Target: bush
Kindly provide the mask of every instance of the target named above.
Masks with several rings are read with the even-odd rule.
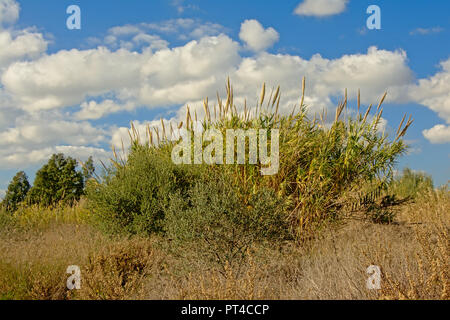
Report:
[[[90,193],[96,213],[104,222],[108,221],[108,228],[136,233],[142,231],[149,233],[163,230],[165,212],[170,208],[171,221],[167,230],[179,235],[182,229],[189,230],[189,225],[176,227],[176,208],[181,208],[185,220],[196,225],[198,219],[208,225],[210,220],[217,220],[225,229],[234,230],[233,226],[246,226],[259,214],[261,223],[270,217],[242,207],[242,203],[247,205],[255,195],[263,195],[269,191],[279,199],[283,199],[283,208],[289,215],[289,222],[286,227],[293,231],[298,240],[308,239],[325,222],[340,218],[344,209],[353,206],[355,201],[348,195],[360,192],[362,185],[371,185],[377,191],[380,185],[385,185],[392,180],[394,164],[407,148],[402,138],[413,121],[401,122],[394,140],[389,140],[386,134],[380,133],[379,128],[383,110],[381,106],[385,97],[381,99],[375,115],[370,116],[370,106],[364,115],[358,113],[355,118],[340,119],[347,107],[346,99],[337,107],[335,119],[331,124],[325,119],[310,119],[305,105],[301,101],[299,109],[295,108],[289,116],[278,114],[280,99],[279,88],[265,106],[265,84],[255,109],[243,108],[244,112],[238,112],[233,102],[232,86],[228,82],[226,104],[218,97],[214,120],[206,99],[204,105],[206,115],[202,123],[204,129],[216,129],[225,135],[227,129],[279,130],[279,172],[272,176],[261,176],[262,163],[231,165],[205,165],[177,166],[172,163],[170,156],[174,143],[167,138],[163,120],[162,135],[155,129],[158,144],[154,144],[150,127],[147,133],[148,141],[141,144],[138,131],[132,126],[132,149],[128,161],[119,162],[113,161],[114,168],[108,171],[103,182],[94,183]],[[188,107],[185,123],[181,122],[178,127],[193,131],[194,123]],[[215,175],[207,176],[212,172],[221,173],[232,186],[215,181]],[[206,185],[197,184],[199,177],[188,173],[198,167],[200,176],[205,176]],[[228,198],[224,198],[217,189],[217,183],[228,191]],[[268,226],[263,224],[255,230],[259,232]],[[205,235],[202,228],[197,235]],[[250,219],[245,222],[238,219]],[[370,195],[374,190],[367,190]]]
[[[144,278],[149,275],[151,267],[155,262],[154,251],[151,244],[144,240],[135,239],[113,245],[109,245],[106,252],[97,253],[88,257],[88,262],[82,271],[82,286],[80,291],[75,293],[75,299],[100,300],[116,300],[140,297],[144,288]]]
[[[406,198],[407,197],[415,198],[419,193],[423,193],[433,188],[433,181],[431,176],[427,174],[420,172],[416,172],[408,168],[404,168],[402,174],[393,181],[390,187],[392,193],[396,194],[398,196]]]
[[[257,242],[269,241],[273,244],[289,237],[287,220],[284,211],[283,201],[278,199],[272,190],[264,189],[246,199],[242,195],[239,189],[223,176],[215,175],[207,180],[197,183],[188,193],[188,197],[174,196],[168,207],[165,224],[165,228],[168,237],[180,244],[195,244],[200,254],[209,260],[218,263],[225,270],[226,266],[235,267],[244,259],[248,250]]]
[[[163,228],[163,222],[165,211],[169,204],[170,196],[179,190],[182,194],[189,184],[188,172],[185,167],[175,166],[172,162],[169,154],[157,149],[134,145],[126,163],[114,162],[114,166],[108,169],[104,176],[104,181],[89,180],[86,190],[89,205],[95,217],[95,221],[103,230],[114,233],[124,232],[134,234],[148,234],[161,232]]]

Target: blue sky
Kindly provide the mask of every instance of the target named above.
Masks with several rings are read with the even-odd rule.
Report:
[[[63,152],[84,161],[91,153],[98,159],[108,159],[111,145],[119,145],[120,139],[126,139],[130,121],[134,121],[138,129],[157,123],[160,117],[175,123],[183,117],[183,108],[187,103],[201,113],[201,100],[207,96],[212,99],[216,91],[223,95],[226,78],[230,76],[235,88],[236,101],[255,100],[264,81],[270,86],[281,85],[283,94],[282,109],[287,113],[298,97],[303,75],[307,80],[307,102],[312,112],[327,109],[331,111],[346,87],[352,99],[360,87],[364,106],[377,101],[388,90],[383,117],[386,132],[393,134],[404,113],[412,114],[415,121],[405,138],[411,146],[410,153],[400,159],[398,169],[406,166],[432,174],[437,186],[450,180],[450,36],[450,1],[303,0],[287,1],[215,1],[71,0],[22,1],[0,0],[0,190],[5,190],[9,181],[18,170],[25,170],[32,181],[35,172],[53,152]],[[81,8],[81,30],[70,30],[66,27],[67,7],[74,4]],[[367,30],[368,5],[378,5],[381,10],[381,30]]]

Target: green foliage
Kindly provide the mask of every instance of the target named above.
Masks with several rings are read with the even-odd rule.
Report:
[[[28,181],[27,175],[23,171],[19,171],[13,178],[9,185],[5,196],[1,204],[5,209],[5,210],[9,212],[13,212],[17,210],[19,204],[24,201],[30,189],[30,185]]]
[[[92,156],[90,156],[86,162],[82,164],[82,172],[84,181],[86,182],[94,176],[95,170],[94,164]]]
[[[390,186],[390,192],[404,198],[408,197],[415,198],[418,194],[423,193],[433,188],[433,181],[431,177],[425,173],[421,172],[417,172],[412,170],[408,168],[405,168],[400,176],[395,179]]]
[[[34,184],[29,193],[28,200],[30,204],[38,204],[44,206],[52,206],[61,202],[70,205],[79,200],[83,193],[84,185],[83,177],[82,173],[76,170],[77,166],[76,160],[70,157],[66,157],[62,154],[54,154],[49,160],[47,164],[42,167],[36,174]]]
[[[272,189],[261,189],[247,200],[243,198],[241,190],[224,176],[212,174],[207,180],[197,182],[188,192],[187,197],[179,194],[172,198],[166,214],[165,229],[169,238],[182,245],[188,243],[196,245],[200,254],[208,259],[218,263],[221,267],[239,265],[245,257],[247,252],[256,242],[269,241],[273,244],[289,237],[287,221],[283,201],[277,198]]]
[[[184,192],[190,182],[189,173],[185,167],[180,167],[173,164],[168,153],[154,148],[149,148],[135,144],[131,151],[126,163],[114,162],[114,166],[108,169],[104,176],[104,181],[89,180],[86,190],[90,207],[95,215],[96,221],[102,229],[113,233],[123,231],[135,234],[140,233],[148,234],[162,231],[162,223],[171,195],[178,191]]]

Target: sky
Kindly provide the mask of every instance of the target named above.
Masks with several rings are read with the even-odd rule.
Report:
[[[121,147],[123,141],[127,145],[130,121],[142,132],[147,124],[158,126],[161,118],[176,124],[184,118],[186,104],[202,115],[202,100],[208,96],[211,102],[218,92],[223,98],[227,77],[232,81],[237,107],[241,106],[245,98],[256,103],[263,82],[270,88],[281,86],[281,112],[289,113],[299,100],[302,77],[306,77],[306,104],[311,114],[325,110],[331,115],[344,90],[348,90],[350,112],[355,112],[357,91],[361,90],[362,108],[378,103],[384,92],[388,92],[384,105],[383,130],[392,137],[404,114],[411,114],[415,121],[404,138],[410,147],[408,153],[399,159],[397,170],[406,167],[431,174],[437,186],[447,183],[450,177],[450,1],[400,0],[395,1],[359,0],[212,1],[74,0],[0,0],[0,197],[17,171],[24,170],[32,182],[36,171],[55,153],[61,152],[82,161],[92,155],[98,163],[111,157],[111,146]],[[374,4],[380,9],[380,29],[369,28],[367,21],[373,13],[366,10]],[[73,11],[66,12],[71,5],[77,5],[80,10],[80,29],[71,27]]]

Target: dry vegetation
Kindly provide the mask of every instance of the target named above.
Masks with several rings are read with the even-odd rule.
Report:
[[[339,105],[332,123],[326,122],[326,114],[309,120],[304,103],[305,85],[304,80],[301,101],[289,116],[279,114],[280,92],[279,87],[271,93],[267,103],[265,85],[256,108],[238,111],[234,104],[232,86],[227,82],[227,99],[225,103],[219,98],[213,110],[205,99],[203,128],[232,129],[280,129],[280,169],[277,175],[262,177],[260,173],[261,164],[177,166],[171,160],[173,126],[166,128],[162,120],[162,131],[148,128],[145,141],[132,126],[132,145],[127,159],[116,156],[102,176],[88,181],[84,198],[77,205],[46,208],[21,203],[13,213],[0,210],[0,299],[449,299],[449,255],[450,193],[447,187],[436,190],[428,176],[408,171],[398,180],[393,180],[393,169],[397,159],[408,148],[402,139],[413,120],[403,118],[392,141],[378,129],[383,110],[381,106],[385,97],[381,99],[374,115],[370,117],[371,105],[361,114],[359,99],[357,117],[342,119],[347,112],[347,94]],[[68,291],[66,268],[75,264],[81,268],[81,290]],[[380,266],[382,274],[380,290],[367,290],[367,267],[371,265]],[[175,127],[192,130],[193,118],[188,107],[185,121]]]
[[[2,229],[0,237],[0,296],[4,299],[449,299],[449,250],[450,196],[447,190],[437,191],[431,191],[418,197],[417,201],[402,205],[399,209],[396,222],[384,225],[356,219],[347,220],[332,225],[314,239],[300,246],[288,243],[275,247],[261,245],[248,251],[248,258],[237,268],[231,268],[225,265],[225,273],[220,267],[205,260],[199,260],[195,252],[202,248],[190,247],[191,256],[182,254],[160,237],[108,237],[88,225],[62,221],[50,221],[44,226],[30,228]],[[382,268],[382,290],[366,290],[366,267],[373,264]],[[82,290],[70,291],[66,290],[67,265],[79,265],[82,271]],[[67,212],[65,216],[78,215],[82,206]]]

